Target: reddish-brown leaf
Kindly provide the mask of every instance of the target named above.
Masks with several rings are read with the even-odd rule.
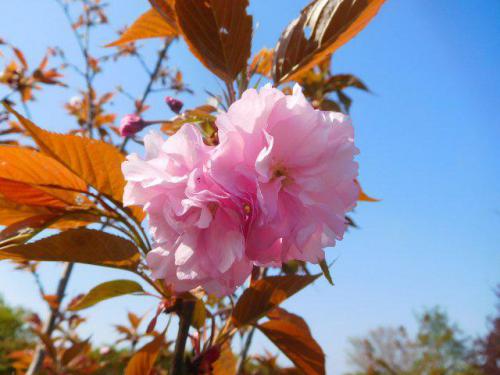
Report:
[[[326,91],[331,91],[342,90],[349,87],[353,87],[362,90],[366,91],[370,91],[366,85],[357,77],[353,75],[349,74],[339,74],[333,76],[329,78],[325,85]]]
[[[149,0],[151,5],[165,20],[169,24],[174,26],[176,30],[178,29],[176,19],[175,10],[175,0]]]
[[[63,365],[67,365],[81,354],[83,354],[89,351],[90,347],[90,345],[87,340],[86,341],[74,343],[72,346],[65,350],[62,356],[61,362]]]
[[[277,309],[268,315],[270,320],[257,326],[295,365],[306,374],[316,375],[321,375],[325,374],[325,356],[320,346],[311,335],[308,325],[302,318],[283,309]]]
[[[53,194],[50,193],[51,189],[45,189],[37,188],[27,184],[0,178],[0,196],[5,199],[15,204],[20,205],[39,206],[61,211],[68,207],[69,203],[57,197],[57,191]]]
[[[143,14],[121,35],[119,39],[107,45],[107,47],[117,46],[142,39],[162,37],[175,37],[178,35],[177,26],[168,22],[156,9],[152,8]]]
[[[289,275],[287,276],[275,276],[259,279],[248,288],[244,292],[238,301],[233,311],[232,318],[233,323],[238,327],[253,323],[280,304],[288,298],[316,280],[321,275]]]
[[[163,335],[158,335],[154,340],[147,344],[136,353],[133,356],[130,360],[125,370],[125,375],[148,375],[152,370],[164,341]]]
[[[250,55],[252,28],[252,17],[246,11],[248,0],[176,0],[175,5],[175,10],[179,27],[192,53],[210,70],[224,81],[232,81],[245,67]]]
[[[273,70],[273,80],[277,83],[293,80],[302,73],[318,64],[333,53],[340,47],[358,34],[370,21],[377,13],[385,0],[316,0],[302,10],[298,18],[291,22],[282,34],[276,48]]]
[[[100,231],[81,228],[66,231],[53,236],[47,237],[35,242],[22,245],[11,246],[0,249],[0,259],[8,259],[20,261],[32,260],[35,261],[58,261],[83,263],[130,270],[135,270],[140,260],[140,256],[136,247],[133,243],[123,238],[107,233]]]

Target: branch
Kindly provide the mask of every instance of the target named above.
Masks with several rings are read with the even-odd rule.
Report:
[[[59,314],[59,307],[64,297],[65,291],[75,263],[65,263],[65,268],[62,276],[58,284],[56,296],[57,296],[57,302],[56,307],[51,309],[50,315],[44,327],[43,332],[47,337],[51,336],[56,326],[56,321]],[[26,373],[26,375],[33,375],[38,374],[43,363],[46,353],[43,344],[39,344],[36,348],[32,361],[29,368]]]

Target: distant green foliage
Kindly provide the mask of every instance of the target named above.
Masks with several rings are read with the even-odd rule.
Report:
[[[31,337],[25,326],[23,318],[25,317],[26,313],[24,310],[13,308],[7,305],[0,295],[0,374],[11,374],[13,370],[10,366],[10,361],[7,355],[14,351],[24,349],[30,346]]]
[[[350,356],[351,362],[356,371],[351,374],[358,375],[482,375],[475,364],[475,357],[471,340],[464,336],[458,326],[450,322],[447,314],[438,308],[434,308],[427,311],[417,317],[419,326],[417,334],[412,338],[404,327],[396,328],[380,328],[370,332],[366,338],[351,339],[352,349]]]

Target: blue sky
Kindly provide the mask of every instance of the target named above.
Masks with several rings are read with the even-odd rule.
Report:
[[[382,199],[381,203],[361,203],[354,216],[361,229],[350,232],[335,249],[328,250],[328,260],[338,259],[334,268],[335,288],[322,280],[285,304],[286,308],[305,317],[327,355],[329,374],[346,370],[347,337],[360,335],[380,325],[406,325],[414,329],[414,313],[427,306],[441,305],[470,335],[485,332],[485,316],[492,313],[495,301],[492,289],[500,280],[500,75],[500,4],[497,0],[477,1],[388,0],[375,20],[358,36],[333,57],[333,70],[338,73],[355,73],[370,87],[375,94],[352,92],[354,100],[352,113],[360,155],[360,179],[367,193]],[[21,2],[3,2],[0,14],[0,36],[20,47],[34,66],[41,59],[47,45],[58,45],[67,50],[69,56],[79,58],[72,37],[54,0],[28,0]],[[281,31],[305,4],[306,0],[252,0],[250,10],[257,25],[254,48],[273,47]],[[114,334],[111,325],[125,320],[125,310],[146,311],[153,309],[153,301],[143,298],[123,298],[100,305],[86,312],[89,320],[85,333],[91,334],[96,342],[110,341]],[[218,91],[218,83],[187,51],[183,43],[179,43],[170,51],[171,65],[180,67],[191,86],[200,95],[183,97],[188,106],[204,103],[203,89]],[[63,130],[72,126],[61,105],[76,92],[50,87],[31,108],[35,121],[46,128]],[[3,262],[0,266],[0,290],[9,302],[37,309],[43,307],[28,276],[12,270],[10,265]],[[145,78],[134,60],[127,60],[118,64],[97,82],[99,90],[110,90],[119,83],[132,92],[141,93]],[[80,293],[102,281],[128,275],[102,268],[78,266],[69,293]],[[111,22],[118,27],[130,22],[147,7],[147,0],[110,0],[109,14]],[[168,115],[160,94],[151,100],[151,117]],[[43,276],[53,286],[61,269],[54,264],[43,267]],[[119,114],[131,112],[130,104],[124,98],[117,98],[112,109]],[[110,28],[95,35],[98,47],[112,40]],[[254,348],[274,350],[272,344],[259,336]],[[150,52],[159,42],[142,42]]]

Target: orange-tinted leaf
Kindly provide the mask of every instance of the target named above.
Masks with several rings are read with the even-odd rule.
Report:
[[[302,318],[283,309],[275,309],[269,316],[270,320],[257,326],[295,365],[306,374],[316,375],[321,375],[325,374],[325,357],[321,348],[311,335],[308,325]]]
[[[22,245],[8,247],[0,249],[0,259],[44,261],[58,261],[83,263],[131,270],[135,270],[140,260],[140,256],[137,249],[133,243],[125,239],[105,232],[81,228],[69,230],[53,236],[47,237],[35,242]]]
[[[47,295],[43,295],[43,298],[47,303],[51,309],[58,309],[60,304],[60,298],[56,295],[49,295],[45,294]]]
[[[373,198],[367,195],[363,190],[360,184],[359,185],[359,181],[355,180],[356,184],[358,185],[359,191],[358,201],[377,202],[381,200],[379,199]]]
[[[97,190],[117,202],[121,202],[122,200],[125,181],[121,169],[121,165],[125,158],[123,154],[115,147],[104,142],[73,135],[66,135],[50,132],[40,128],[29,120],[25,118],[8,105],[4,104],[8,111],[15,115],[37,144],[42,152],[56,160]],[[144,216],[141,210],[135,210],[134,212],[137,219],[141,221]]]
[[[172,25],[177,29],[176,15],[174,10],[175,6],[175,0],[149,0],[151,5],[165,20],[168,24]]]
[[[138,329],[140,324],[142,321],[143,317],[140,317],[132,312],[128,312],[128,318],[131,325],[134,329]]]
[[[22,65],[25,70],[29,69],[28,68],[28,65],[24,55],[22,52],[22,51],[15,47],[12,47],[15,54],[18,58]]]
[[[2,197],[2,194],[0,194],[0,225],[9,226],[21,221],[26,220],[33,216],[51,214],[50,210],[49,210],[44,207],[37,207],[20,205]]]
[[[35,231],[42,229],[47,225],[51,228],[64,229],[74,228],[84,226],[96,221],[98,218],[93,215],[80,212],[64,211],[56,210],[52,207],[40,206],[29,206],[15,203],[2,197],[0,193],[0,225],[7,226],[0,236],[2,240],[16,235],[16,231],[19,234],[23,233],[28,234],[22,229],[31,228]]]
[[[147,344],[136,353],[133,356],[130,360],[125,370],[125,375],[145,375],[149,374],[153,367],[155,363],[161,348],[164,342],[164,339],[162,335],[158,335],[154,340]]]
[[[69,203],[58,198],[57,195],[58,191],[53,194],[50,193],[50,189],[37,188],[27,184],[0,178],[0,196],[5,199],[15,204],[20,205],[38,206],[58,210],[61,212],[69,205]]]
[[[222,347],[220,356],[213,364],[213,375],[233,375],[237,373],[237,357],[233,353],[229,342],[225,342]]]
[[[107,47],[117,46],[142,39],[161,37],[176,37],[178,33],[175,24],[171,24],[165,20],[165,18],[153,8],[143,14],[121,35],[119,39],[114,42],[107,45]]]
[[[0,179],[4,179],[31,185],[35,185],[38,189],[62,201],[66,202],[66,205],[77,206],[84,202],[83,198],[79,192],[87,190],[87,185],[83,180],[70,171],[60,163],[52,158],[39,152],[26,148],[20,147],[0,146]],[[52,186],[57,189],[51,189]]]
[[[272,68],[273,59],[274,55],[274,51],[267,48],[263,48],[255,55],[251,62],[249,70],[252,75],[256,73],[260,74],[264,76],[269,76]]]
[[[233,323],[238,327],[254,322],[276,307],[288,298],[316,280],[321,275],[289,275],[287,276],[275,276],[259,279],[244,291],[233,311],[232,318]]]
[[[67,310],[74,311],[81,310],[93,306],[102,301],[124,295],[136,293],[143,293],[144,291],[141,285],[134,281],[130,280],[115,280],[102,283],[93,288],[81,299],[76,303],[70,306]]]
[[[245,67],[250,54],[251,47],[252,17],[246,11],[248,0],[176,0],[175,5],[175,10],[179,27],[192,53],[210,70],[224,81],[232,81]]]
[[[316,0],[302,10],[300,16],[289,24],[282,34],[276,48],[273,70],[273,77],[276,83],[280,83],[294,79],[306,70],[310,69],[322,61],[355,36],[362,30],[377,13],[385,0]]]

